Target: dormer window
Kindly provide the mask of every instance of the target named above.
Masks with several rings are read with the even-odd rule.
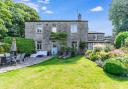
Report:
[[[71,23],[71,33],[77,33],[77,23],[73,23],[72,25]]]

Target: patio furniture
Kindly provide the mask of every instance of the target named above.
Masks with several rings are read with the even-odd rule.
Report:
[[[7,62],[6,57],[4,56],[2,57],[0,57],[1,61],[1,66],[5,66]]]
[[[19,54],[16,56],[11,57],[13,58],[12,61],[13,63],[17,64],[17,62],[20,62],[21,58],[21,54]]]
[[[7,56],[9,57],[6,57],[5,61],[6,59],[6,65],[11,65],[12,63],[13,58],[11,56]]]
[[[25,55],[25,53],[23,53],[22,55],[21,53],[20,62],[20,63],[24,61]]]

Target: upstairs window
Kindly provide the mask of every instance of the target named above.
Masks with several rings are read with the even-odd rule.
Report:
[[[38,33],[42,33],[43,27],[42,25],[37,25],[36,32]]]
[[[97,40],[97,34],[93,34],[93,40]]]
[[[57,27],[52,27],[52,32],[56,33],[57,31]]]
[[[77,25],[78,24],[75,23],[71,24],[71,33],[77,33]]]

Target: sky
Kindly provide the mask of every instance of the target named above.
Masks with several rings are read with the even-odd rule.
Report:
[[[102,32],[106,33],[106,35],[112,35],[112,25],[110,20],[109,19],[109,10],[110,4],[112,0],[14,0],[15,3],[20,2],[25,4],[35,9],[39,14],[42,20],[76,20],[77,18],[77,14],[78,12],[82,14],[82,18],[83,20],[87,20],[89,25],[89,31],[93,31]]]

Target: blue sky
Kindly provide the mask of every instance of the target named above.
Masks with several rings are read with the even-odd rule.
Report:
[[[89,22],[89,30],[93,31],[104,32],[107,34],[105,35],[112,35],[112,25],[110,21],[109,20],[109,6],[111,2],[111,0],[13,0],[16,2],[20,2],[24,3],[29,6],[35,9],[39,14],[41,18],[41,19],[46,20],[73,20],[77,19],[77,9],[82,15],[82,19],[84,20],[88,20]]]

